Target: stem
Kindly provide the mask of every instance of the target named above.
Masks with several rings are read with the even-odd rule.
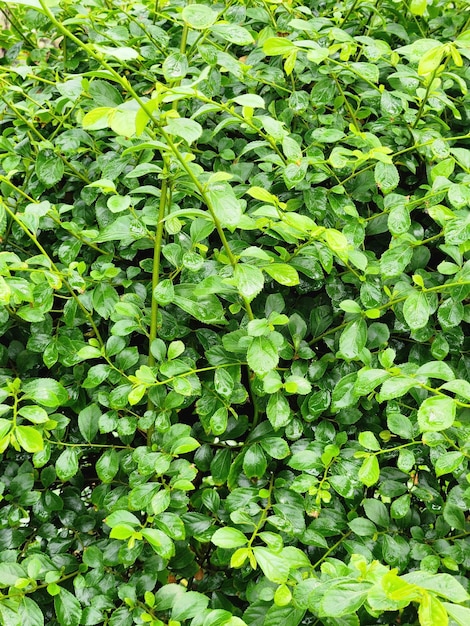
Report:
[[[155,238],[153,263],[152,274],[151,316],[149,336],[149,342],[148,365],[151,367],[155,365],[155,358],[151,351],[151,344],[157,336],[158,318],[158,304],[154,296],[154,291],[159,282],[160,263],[162,243],[165,212],[166,214],[168,191],[168,182],[165,177],[162,183],[157,228]]]
[[[349,9],[346,14],[341,21],[341,26],[343,26],[344,25],[346,21],[355,9],[358,4],[361,1],[359,0],[354,0],[354,1]]]
[[[361,128],[354,112],[341,86],[341,85],[336,76],[332,76],[340,93],[344,100],[344,103],[347,110],[355,127],[357,132],[361,132]]]
[[[314,570],[334,551],[348,536],[352,534],[351,530],[348,531],[348,532],[343,535],[342,536],[339,540],[328,549],[325,553],[312,567]]]
[[[424,106],[426,105],[431,89],[433,83],[438,71],[439,71],[442,66],[440,64],[433,72],[429,80],[424,97],[421,101],[418,111],[417,116],[412,126],[413,130],[416,127],[422,116],[424,111]],[[443,64],[445,69],[447,58]]]

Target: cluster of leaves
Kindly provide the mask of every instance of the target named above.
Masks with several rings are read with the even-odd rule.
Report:
[[[1,32],[0,105],[0,415],[0,621],[7,626],[149,625],[156,626],[351,626],[399,623],[403,626],[469,626],[470,362],[467,325],[470,320],[470,95],[470,20],[466,0],[296,1],[256,0],[217,2],[86,0],[79,4],[65,0],[53,8],[43,0],[25,0],[9,9],[10,28]]]

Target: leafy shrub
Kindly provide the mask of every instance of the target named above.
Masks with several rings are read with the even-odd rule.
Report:
[[[470,35],[467,3],[436,0],[300,3],[257,0],[227,3],[64,1],[57,7],[30,0],[10,11],[10,28],[2,32],[1,115],[0,390],[1,514],[0,525],[0,621],[7,625],[275,626],[389,624],[468,626],[470,400],[468,323],[470,319],[470,136],[468,132]]]

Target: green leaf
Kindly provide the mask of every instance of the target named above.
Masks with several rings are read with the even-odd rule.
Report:
[[[260,96],[256,94],[250,94],[242,94],[237,96],[232,99],[235,103],[245,107],[260,108],[265,108],[265,103],[264,99]]]
[[[43,613],[36,602],[30,598],[25,595],[21,600],[20,604],[18,608],[18,614],[20,617],[20,623],[25,625],[32,626],[44,626],[44,617]]]
[[[262,271],[255,266],[244,263],[239,263],[235,266],[234,273],[234,281],[239,292],[250,302],[262,291],[264,284],[264,277]]]
[[[400,244],[386,251],[382,256],[380,262],[381,273],[383,274],[384,278],[392,278],[400,275],[411,261],[413,254],[412,248],[407,244]]]
[[[66,404],[69,398],[67,391],[58,381],[50,378],[42,378],[38,379],[31,379],[23,385],[22,390],[26,396],[41,405],[52,408],[56,408],[65,404]]]
[[[410,510],[411,498],[410,494],[404,494],[392,502],[390,509],[390,514],[393,519],[402,519],[408,514]]]
[[[177,602],[173,606],[172,614],[171,615],[172,619],[179,622],[184,620],[189,619],[201,614],[206,608],[209,602],[209,598],[201,593],[190,591],[179,597]]]
[[[367,325],[364,319],[358,318],[348,324],[341,334],[339,344],[340,353],[345,359],[350,360],[357,358],[360,354],[365,346],[367,341]]]
[[[341,617],[349,614],[353,614],[363,605],[367,598],[367,594],[370,588],[370,584],[352,581],[349,583],[344,583],[330,587],[324,594],[320,605],[322,613],[327,616],[336,617]]]
[[[276,263],[268,266],[263,267],[263,270],[277,282],[283,285],[288,286],[294,286],[299,284],[299,276],[296,269],[291,266],[287,264],[281,263]]]
[[[244,46],[254,43],[254,40],[250,32],[245,28],[236,24],[217,24],[211,27],[211,32],[224,40],[237,45]]]
[[[143,528],[140,532],[152,547],[156,553],[164,559],[169,560],[175,553],[175,549],[173,541],[163,532],[160,530],[152,528]]]
[[[277,430],[288,425],[291,420],[291,411],[289,403],[284,394],[280,391],[270,395],[266,409],[267,416],[274,430]]]
[[[56,154],[49,150],[42,150],[37,153],[35,163],[35,168],[36,174],[41,183],[42,183],[47,187],[51,187],[57,184],[63,178],[65,169],[62,159]]]
[[[78,418],[78,424],[80,432],[86,441],[92,442],[98,432],[99,424],[99,419],[102,413],[98,405],[94,403],[92,403],[80,411]]]
[[[122,97],[118,89],[105,80],[95,79],[90,84],[88,90],[92,97],[95,104],[101,107],[113,107],[117,106],[123,102]],[[90,114],[86,114],[85,117]]]
[[[131,204],[132,198],[128,196],[115,195],[108,198],[107,202],[107,206],[109,210],[113,213],[118,213],[127,210]]]
[[[447,381],[451,381],[455,379],[455,375],[453,371],[450,366],[446,363],[442,361],[430,361],[419,367],[415,374],[416,377],[436,378]]]
[[[373,537],[377,530],[377,529],[374,523],[367,519],[358,517],[352,520],[348,524],[351,530],[358,536]]]
[[[280,556],[267,548],[261,547],[253,547],[253,553],[257,562],[266,577],[272,582],[280,584],[283,584],[287,582],[290,568],[288,562]]]
[[[224,316],[224,310],[219,299],[214,295],[210,295],[193,300],[179,295],[175,295],[173,300],[176,305],[201,322],[208,324],[226,323]]]
[[[403,396],[411,389],[417,385],[417,381],[413,378],[406,376],[399,376],[401,375],[389,378],[383,383],[377,398],[378,402],[382,402]]]
[[[381,447],[375,435],[370,431],[364,431],[359,434],[358,440],[360,445],[367,449],[374,451],[377,451],[381,449]]]
[[[111,314],[114,310],[115,306],[119,300],[119,297],[114,287],[103,282],[98,284],[94,289],[92,293],[92,300],[94,309],[99,315],[105,319],[108,319]]]
[[[391,163],[384,163],[380,161],[376,164],[374,171],[375,182],[378,187],[384,194],[389,193],[397,187],[399,183],[399,174],[395,165]]]
[[[104,452],[101,456],[96,463],[96,471],[99,478],[105,483],[110,483],[113,479],[117,473],[119,469],[119,459],[117,451],[113,449],[109,449]]]
[[[286,441],[280,437],[264,437],[260,442],[260,444],[267,454],[273,458],[278,459],[282,459],[289,456],[290,452],[289,447]]]
[[[444,602],[442,603],[448,614],[459,626],[468,626],[470,618],[470,608],[468,608],[454,604]]]
[[[363,368],[358,373],[356,382],[354,388],[355,393],[362,396],[367,395],[373,391],[378,385],[382,383],[390,377],[390,375],[387,371],[380,369],[371,369]]]
[[[78,461],[78,451],[74,448],[66,448],[59,456],[55,464],[55,466],[58,478],[63,481],[67,481],[77,474],[79,468]]]
[[[126,524],[132,526],[140,526],[140,521],[135,515],[130,512],[126,510],[117,510],[112,513],[105,518],[105,523],[111,528],[120,524]]]
[[[452,602],[461,603],[468,601],[470,597],[467,591],[455,577],[449,574],[441,573],[433,574],[422,571],[411,572],[402,576],[403,579],[409,583],[413,584],[432,592]]]
[[[247,537],[243,533],[237,529],[233,528],[220,528],[212,535],[211,540],[215,545],[227,549],[231,549],[240,547],[246,545],[248,541]]]
[[[358,473],[358,479],[364,484],[368,487],[370,487],[378,481],[380,473],[380,469],[377,457],[374,455],[370,455],[365,458]]]
[[[61,626],[79,626],[81,620],[82,614],[80,603],[74,595],[62,587],[61,586],[58,594],[54,596],[54,606],[58,620]]]
[[[182,137],[189,145],[198,139],[201,135],[203,130],[200,124],[194,120],[183,118],[172,118],[167,119],[167,124],[164,128],[165,131],[171,135]]]
[[[410,329],[415,330],[425,327],[428,323],[431,312],[431,309],[426,294],[419,291],[413,291],[406,299],[403,306],[403,313],[405,320],[410,328]]]
[[[207,29],[215,23],[219,14],[206,5],[198,4],[192,4],[184,6],[182,13],[183,20],[192,28],[200,30]]]
[[[278,348],[268,336],[261,336],[257,337],[254,337],[248,348],[247,355],[248,366],[256,373],[260,375],[265,374],[276,367],[279,361],[279,357]]]
[[[444,519],[451,528],[455,528],[463,531],[466,527],[466,523],[464,511],[448,500],[444,505],[443,514]]]
[[[462,379],[457,379],[445,383],[439,388],[454,392],[458,396],[465,398],[466,400],[470,400],[470,382]]]
[[[200,446],[199,442],[195,439],[191,437],[182,437],[175,441],[173,446],[171,448],[171,454],[175,456],[178,455],[185,454],[192,451],[196,449]]]
[[[454,400],[446,396],[433,396],[424,400],[418,410],[418,422],[421,432],[438,432],[449,428],[453,425],[456,415],[456,405]]]
[[[234,228],[238,226],[242,217],[242,210],[241,205],[232,188],[227,182],[218,182],[210,185],[206,193],[208,199],[215,215],[217,219],[223,227]]]
[[[18,579],[26,577],[26,573],[20,565],[16,563],[6,562],[0,562],[0,585],[3,587],[14,587],[16,584]]]
[[[166,57],[163,63],[162,68],[165,80],[169,82],[176,79],[180,79],[185,77],[189,68],[188,60],[186,54],[182,54],[181,52],[175,52],[166,56]]]
[[[461,466],[465,458],[463,454],[456,451],[445,453],[436,460],[435,466],[436,476],[439,477],[446,474],[451,473]]]
[[[260,445],[258,444],[253,444],[247,448],[243,460],[243,469],[246,475],[250,479],[263,477],[266,471],[267,465],[266,458]]]
[[[370,498],[364,500],[362,504],[365,512],[368,518],[378,525],[384,528],[388,528],[390,523],[389,515],[387,508],[384,503],[380,500]]]

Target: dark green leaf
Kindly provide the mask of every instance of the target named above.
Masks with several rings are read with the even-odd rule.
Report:
[[[76,597],[67,590],[60,586],[60,592],[54,596],[54,606],[58,620],[61,626],[79,626],[81,620],[82,612],[80,604]]]

